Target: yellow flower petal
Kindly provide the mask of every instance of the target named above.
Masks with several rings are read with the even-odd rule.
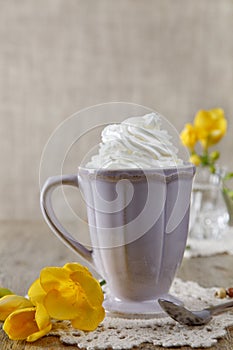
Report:
[[[28,295],[32,303],[35,305],[38,303],[42,303],[44,298],[46,294],[46,293],[42,287],[40,283],[40,279],[38,279],[33,282],[28,291]]]
[[[80,293],[75,299],[65,298],[64,297],[60,292],[56,290],[51,290],[53,291],[48,292],[44,300],[44,304],[46,309],[51,317],[60,320],[72,319],[76,317],[79,313],[80,305],[82,303],[83,297]]]
[[[46,309],[43,304],[37,304],[36,308],[35,319],[39,329],[41,330],[42,329],[46,328],[50,322],[50,317]]]
[[[62,267],[70,272],[78,271],[82,272],[86,272],[87,274],[91,275],[91,274],[87,267],[84,266],[78,263],[68,263],[66,264]]]
[[[35,320],[35,308],[33,307],[15,311],[8,316],[3,325],[3,330],[6,332],[10,339],[15,340],[21,340],[25,339],[30,335],[38,331],[39,330]]]
[[[200,129],[207,130],[211,130],[212,124],[212,120],[211,120],[209,112],[205,110],[199,110],[196,114],[194,120],[194,126]]]
[[[76,318],[72,320],[71,321],[73,327],[84,331],[94,331],[103,320],[105,316],[105,311],[103,307],[96,308],[88,307],[83,308],[85,309],[80,309],[79,317]]]
[[[0,320],[3,321],[14,311],[18,309],[22,309],[24,308],[33,306],[30,300],[27,299],[21,296],[15,295],[6,295],[0,299]]]
[[[88,301],[92,306],[97,307],[101,305],[104,299],[104,297],[103,292],[99,283],[94,277],[88,274],[78,271],[71,273],[71,279],[76,283],[77,281],[80,285],[85,294],[85,296]]]
[[[27,342],[33,342],[46,335],[51,330],[52,326],[52,324],[50,324],[45,328],[28,336],[26,339]]]
[[[200,165],[201,161],[200,157],[196,154],[194,154],[190,156],[189,161],[195,165],[197,166]]]
[[[212,109],[207,111],[205,110],[200,110],[196,115],[194,121],[194,126],[197,128],[198,138],[205,149],[215,144],[220,141],[225,134],[227,129],[227,121],[225,118],[224,112],[221,108]]]
[[[53,289],[59,289],[62,283],[63,284],[69,281],[69,272],[65,269],[61,267],[47,267],[43,269],[42,268],[40,275],[40,282],[43,289],[47,292]]]
[[[194,126],[193,125],[188,123],[189,124],[186,124],[180,135],[180,138],[184,146],[185,146],[191,149],[191,151],[194,147],[197,141],[197,132]]]

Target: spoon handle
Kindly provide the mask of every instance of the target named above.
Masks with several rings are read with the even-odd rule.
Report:
[[[210,311],[212,315],[218,314],[224,311],[228,311],[227,310],[233,307],[233,301],[231,301],[218,305],[213,306],[206,309],[206,310]]]

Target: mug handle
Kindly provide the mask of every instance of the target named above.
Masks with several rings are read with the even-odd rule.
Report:
[[[44,185],[42,189],[40,198],[40,202],[42,213],[48,225],[52,230],[67,246],[87,260],[88,262],[93,264],[92,250],[87,249],[85,246],[75,240],[72,236],[62,225],[56,216],[52,204],[52,196],[53,192],[58,186],[67,185],[76,187],[79,187],[77,175],[62,175],[60,176],[55,176],[48,178]]]

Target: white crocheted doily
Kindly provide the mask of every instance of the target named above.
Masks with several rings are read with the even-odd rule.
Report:
[[[123,319],[106,317],[96,330],[92,332],[85,332],[74,329],[70,326],[69,322],[56,322],[50,334],[59,336],[62,343],[72,345],[77,345],[77,347],[89,349],[106,349],[110,347],[113,349],[129,349],[134,346],[138,346],[143,343],[158,345],[165,347],[181,346],[202,347],[209,347],[215,344],[218,338],[223,337],[227,333],[226,328],[233,325],[233,313],[228,312],[214,317],[207,325],[203,326],[189,327],[181,325],[174,321],[169,317],[153,319]],[[196,283],[190,281],[184,282],[179,279],[175,279],[171,289],[171,294],[181,299],[188,308],[197,310],[212,304],[217,304],[223,301],[216,298],[214,295],[217,288],[202,288]]]
[[[222,236],[221,238],[217,239],[200,239],[188,238],[187,245],[188,249],[186,249],[184,256],[188,258],[200,256],[209,256],[219,254],[226,253],[230,255],[233,255],[233,228],[229,228]]]

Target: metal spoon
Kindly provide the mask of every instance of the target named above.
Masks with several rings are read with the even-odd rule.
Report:
[[[233,307],[233,300],[219,305],[209,307],[199,311],[191,311],[185,308],[184,306],[176,304],[174,302],[163,299],[158,299],[158,301],[163,310],[172,318],[181,324],[192,326],[198,326],[207,324],[211,320],[212,316],[224,312]]]

